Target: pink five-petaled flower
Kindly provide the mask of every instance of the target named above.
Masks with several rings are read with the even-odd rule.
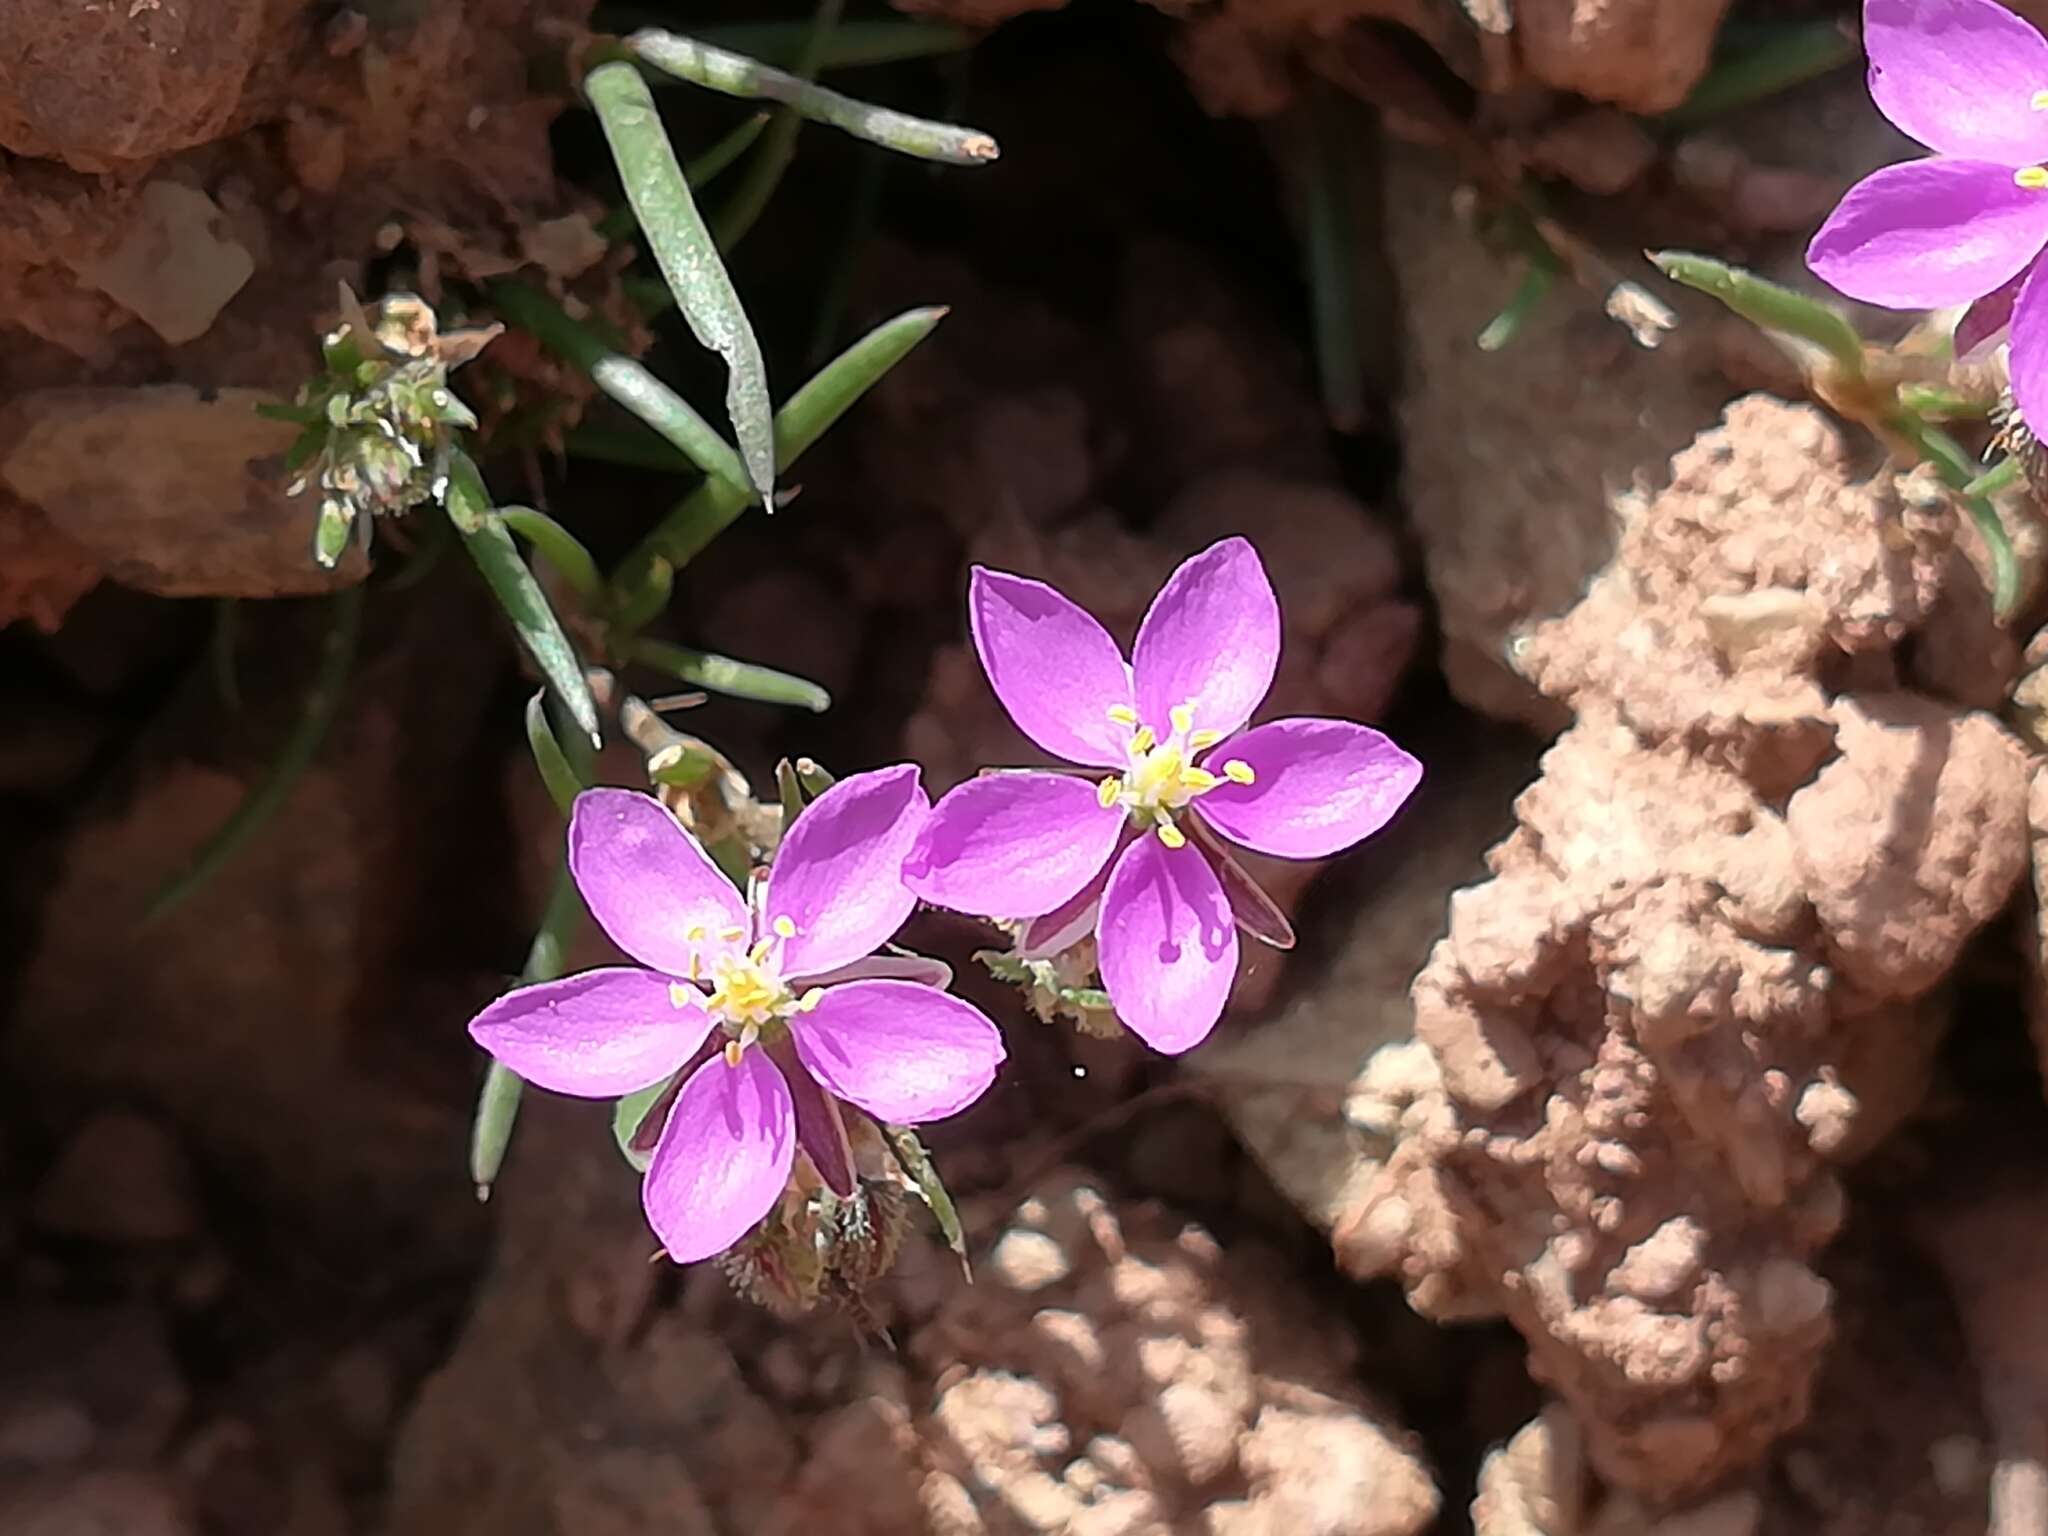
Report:
[[[580,1097],[618,1098],[681,1074],[643,1181],[643,1204],[651,1227],[678,1263],[709,1257],[730,1247],[770,1211],[789,1179],[799,1142],[835,1193],[852,1194],[855,1182],[837,1100],[892,1124],[921,1123],[962,1111],[987,1089],[1005,1055],[1000,1034],[984,1014],[942,990],[951,975],[938,961],[875,954],[915,906],[900,868],[931,810],[913,765],[850,776],[824,792],[791,826],[752,909],[666,809],[647,794],[595,788],[577,798],[569,830],[569,867],[589,910],[612,940],[643,967],[603,968],[508,993],[473,1020],[470,1033],[495,1059],[537,1086]]]
[[[1242,538],[1228,538],[1184,562],[1157,594],[1143,620],[1128,666],[1112,638],[1091,616],[1044,583],[975,567],[968,604],[974,644],[995,692],[1017,727],[1043,750],[1068,762],[1111,771],[1098,782],[1058,772],[1010,771],[982,775],[953,789],[937,805],[904,868],[910,890],[937,905],[993,918],[1026,919],[1023,953],[1054,953],[1095,928],[1100,973],[1118,1017],[1155,1049],[1176,1054],[1201,1043],[1221,1016],[1237,968],[1237,926],[1270,941],[1289,943],[1285,923],[1211,833],[1268,854],[1299,859],[1329,856],[1383,826],[1420,781],[1421,765],[1378,731],[1337,719],[1284,719],[1240,732],[1275,678],[1282,636],[1278,602],[1255,550]]]
[[[1971,304],[1956,334],[1956,352],[1965,356],[2009,327],[2012,384],[2020,413],[2030,424],[2048,428],[2048,283],[2040,257],[2048,239],[2048,38],[1994,0],[1865,0],[1864,33],[1872,98],[1898,129],[1935,152],[1933,157],[1882,168],[1851,188],[1810,244],[1807,261],[1819,277],[1853,298],[1885,307],[1912,310]]]

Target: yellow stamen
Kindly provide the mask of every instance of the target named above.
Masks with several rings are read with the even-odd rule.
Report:
[[[705,925],[697,924],[686,929],[685,935],[686,941],[693,943],[699,943],[706,937],[707,931]]]
[[[1160,840],[1167,848],[1176,850],[1186,846],[1187,839],[1177,826],[1169,822],[1163,822],[1157,827]]]
[[[1223,739],[1223,733],[1213,729],[1204,728],[1192,732],[1188,738],[1190,748],[1199,751],[1215,745]]]
[[[1169,715],[1173,730],[1177,734],[1185,736],[1191,730],[1194,716],[1191,704],[1184,703],[1173,707],[1169,712]]]
[[[826,994],[824,988],[813,988],[805,992],[797,1004],[797,1011],[807,1013],[813,1011],[822,1003]]]
[[[2016,170],[2013,178],[2016,185],[2027,190],[2037,190],[2048,189],[2048,166],[2035,165]]]
[[[2031,99],[2030,104],[2033,110],[2038,111],[2048,110],[2048,88],[2035,93]]]
[[[743,927],[733,926],[721,930],[719,936],[726,943],[737,943],[743,941],[746,936],[746,931]]]
[[[1100,805],[1106,809],[1116,805],[1121,790],[1122,780],[1116,776],[1110,776],[1103,779],[1098,786],[1097,798]]]
[[[700,999],[695,989],[678,982],[672,982],[668,988],[669,998],[672,1006],[678,1009],[687,1008]]]
[[[754,965],[759,966],[765,964],[772,948],[772,940],[765,939],[758,942],[749,953],[749,958]]]
[[[723,1052],[726,1063],[729,1067],[738,1068],[742,1062],[744,1048],[739,1040],[733,1039],[725,1044]]]
[[[1135,727],[1138,723],[1138,717],[1134,709],[1126,705],[1113,705],[1107,711],[1108,718],[1114,722],[1129,727]]]
[[[1241,759],[1232,758],[1223,764],[1223,772],[1226,778],[1239,785],[1252,785],[1255,781],[1255,773],[1250,764]]]
[[[775,917],[772,924],[772,930],[776,935],[785,939],[794,937],[797,931],[794,921],[786,915]]]
[[[1151,727],[1147,726],[1138,729],[1129,746],[1134,753],[1143,753],[1149,751],[1156,742],[1157,738]]]
[[[696,953],[692,953],[687,974],[692,981],[702,980],[702,956]]]
[[[1213,774],[1199,767],[1190,767],[1182,770],[1180,774],[1180,782],[1186,788],[1198,794],[1215,788],[1221,781]]]

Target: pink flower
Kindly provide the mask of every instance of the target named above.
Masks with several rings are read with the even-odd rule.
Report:
[[[2039,257],[2048,243],[2048,41],[2035,28],[1992,0],[1865,0],[1864,33],[1872,98],[1894,126],[1935,152],[1934,157],[1883,168],[1852,187],[1809,246],[1808,263],[1819,277],[1852,298],[1890,308],[1914,310],[1972,304],[1957,332],[1957,352],[1965,355],[2010,326],[2012,383],[2020,412],[2030,423],[2048,424],[2048,286]]]
[[[1005,1055],[1000,1034],[981,1012],[941,990],[951,976],[942,963],[874,955],[914,908],[900,866],[931,811],[914,765],[849,776],[825,792],[791,825],[753,912],[698,844],[653,797],[621,789],[592,789],[577,798],[569,830],[569,868],[594,918],[640,967],[603,968],[506,994],[473,1019],[469,1032],[496,1060],[539,1087],[579,1097],[617,1098],[683,1073],[643,1180],[643,1204],[650,1224],[674,1260],[687,1263],[725,1251],[766,1215],[786,1186],[800,1142],[829,1188],[849,1196],[855,1182],[838,1100],[889,1124],[913,1124],[954,1115],[986,1091]]]
[[[1011,771],[984,775],[954,788],[935,808],[904,868],[906,883],[924,901],[992,918],[1027,919],[1025,953],[1063,949],[1095,926],[1100,973],[1119,1018],[1157,1050],[1178,1054],[1202,1042],[1219,1019],[1237,968],[1237,927],[1273,942],[1292,942],[1283,918],[1218,842],[1215,833],[1260,852],[1296,859],[1320,858],[1352,845],[1383,826],[1418,784],[1422,766],[1378,731],[1342,720],[1287,719],[1240,732],[1274,681],[1282,634],[1277,598],[1250,543],[1230,537],[1181,564],[1156,596],[1141,625],[1130,665],[1095,619],[1044,583],[976,567],[969,592],[972,635],[985,671],[1011,719],[1039,747],[1068,762],[1111,771],[1097,783],[1063,772]]]

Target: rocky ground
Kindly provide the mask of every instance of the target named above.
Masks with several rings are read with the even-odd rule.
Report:
[[[945,179],[898,167],[846,269],[845,333],[915,303],[952,307],[940,330],[804,463],[797,503],[734,527],[679,582],[672,635],[816,677],[838,701],[819,721],[717,700],[690,720],[753,775],[797,749],[844,768],[914,756],[936,791],[985,762],[1028,762],[959,632],[962,572],[977,560],[1047,577],[1128,636],[1163,573],[1225,531],[1259,543],[1287,614],[1275,710],[1381,721],[1430,765],[1423,791],[1388,834],[1327,867],[1262,866],[1303,933],[1296,951],[1252,957],[1216,1040],[1178,1064],[1041,1024],[967,958],[988,934],[933,913],[913,933],[1006,1028],[1012,1065],[986,1101],[930,1138],[966,1218],[974,1282],[919,1220],[865,1315],[783,1317],[734,1296],[717,1270],[658,1266],[601,1109],[532,1097],[490,1205],[463,1178],[477,1063],[458,1027],[521,963],[559,835],[517,728],[528,683],[471,571],[404,527],[381,541],[343,711],[280,815],[188,903],[145,923],[148,899],[257,780],[300,706],[336,583],[306,563],[307,509],[282,495],[279,429],[245,407],[303,378],[341,280],[368,292],[397,271],[455,307],[508,271],[615,314],[622,257],[593,239],[605,184],[552,68],[587,5],[457,0],[391,10],[160,0],[132,7],[15,6],[0,27],[0,1168],[0,1531],[10,1536],[632,1536],[636,1532],[1206,1536],[1955,1536],[2048,1531],[2048,1351],[2041,1342],[2048,829],[2036,509],[2011,500],[2032,611],[1997,625],[1975,533],[1933,486],[1804,398],[1797,373],[1740,325],[1659,285],[1635,254],[1647,243],[1706,248],[1784,276],[1843,184],[1901,151],[1849,71],[1685,133],[1657,121],[1699,78],[1727,6],[1663,0],[1231,0],[1206,8],[936,3],[918,8],[995,31],[965,63],[876,76],[912,106],[954,101],[1005,146],[999,169]],[[854,155],[814,133],[736,269],[777,367],[800,374]],[[1335,120],[1361,344],[1342,400],[1320,384],[1302,267],[1303,145]],[[491,471],[616,553],[675,495],[673,477],[550,455],[509,432]],[[1576,264],[1506,349],[1472,345],[1520,275],[1474,214],[1534,175]],[[487,415],[572,383],[515,333],[477,374]],[[1606,311],[1622,274],[1670,305],[1675,327],[1647,348]]]

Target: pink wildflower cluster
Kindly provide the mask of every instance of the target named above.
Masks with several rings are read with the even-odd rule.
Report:
[[[943,963],[884,949],[920,899],[977,915],[1025,922],[1025,952],[1055,953],[1093,932],[1103,981],[1118,1016],[1153,1047],[1175,1054],[1201,1043],[1221,1016],[1236,969],[1238,928],[1273,943],[1291,942],[1284,918],[1229,855],[1225,840],[1286,858],[1323,858],[1384,826],[1421,779],[1421,766],[1379,732],[1342,720],[1288,719],[1246,728],[1277,671],[1281,632],[1278,602],[1253,547],[1233,537],[1184,562],[1152,602],[1128,663],[1096,620],[1045,584],[977,568],[969,597],[973,640],[996,693],[1023,733],[1077,770],[988,772],[931,804],[910,764],[852,776],[830,787],[789,826],[768,875],[745,898],[657,799],[624,789],[590,789],[577,800],[569,829],[569,868],[595,920],[636,965],[603,968],[507,993],[471,1021],[471,1036],[498,1061],[534,1085],[577,1097],[618,1098],[662,1084],[660,1132],[642,1184],[647,1218],[672,1258],[686,1263],[728,1250],[775,1207],[802,1148],[828,1189],[851,1196],[856,1184],[844,1119],[847,1106],[886,1125],[916,1125],[961,1112],[991,1086],[1006,1054],[996,1025],[950,992]]]

